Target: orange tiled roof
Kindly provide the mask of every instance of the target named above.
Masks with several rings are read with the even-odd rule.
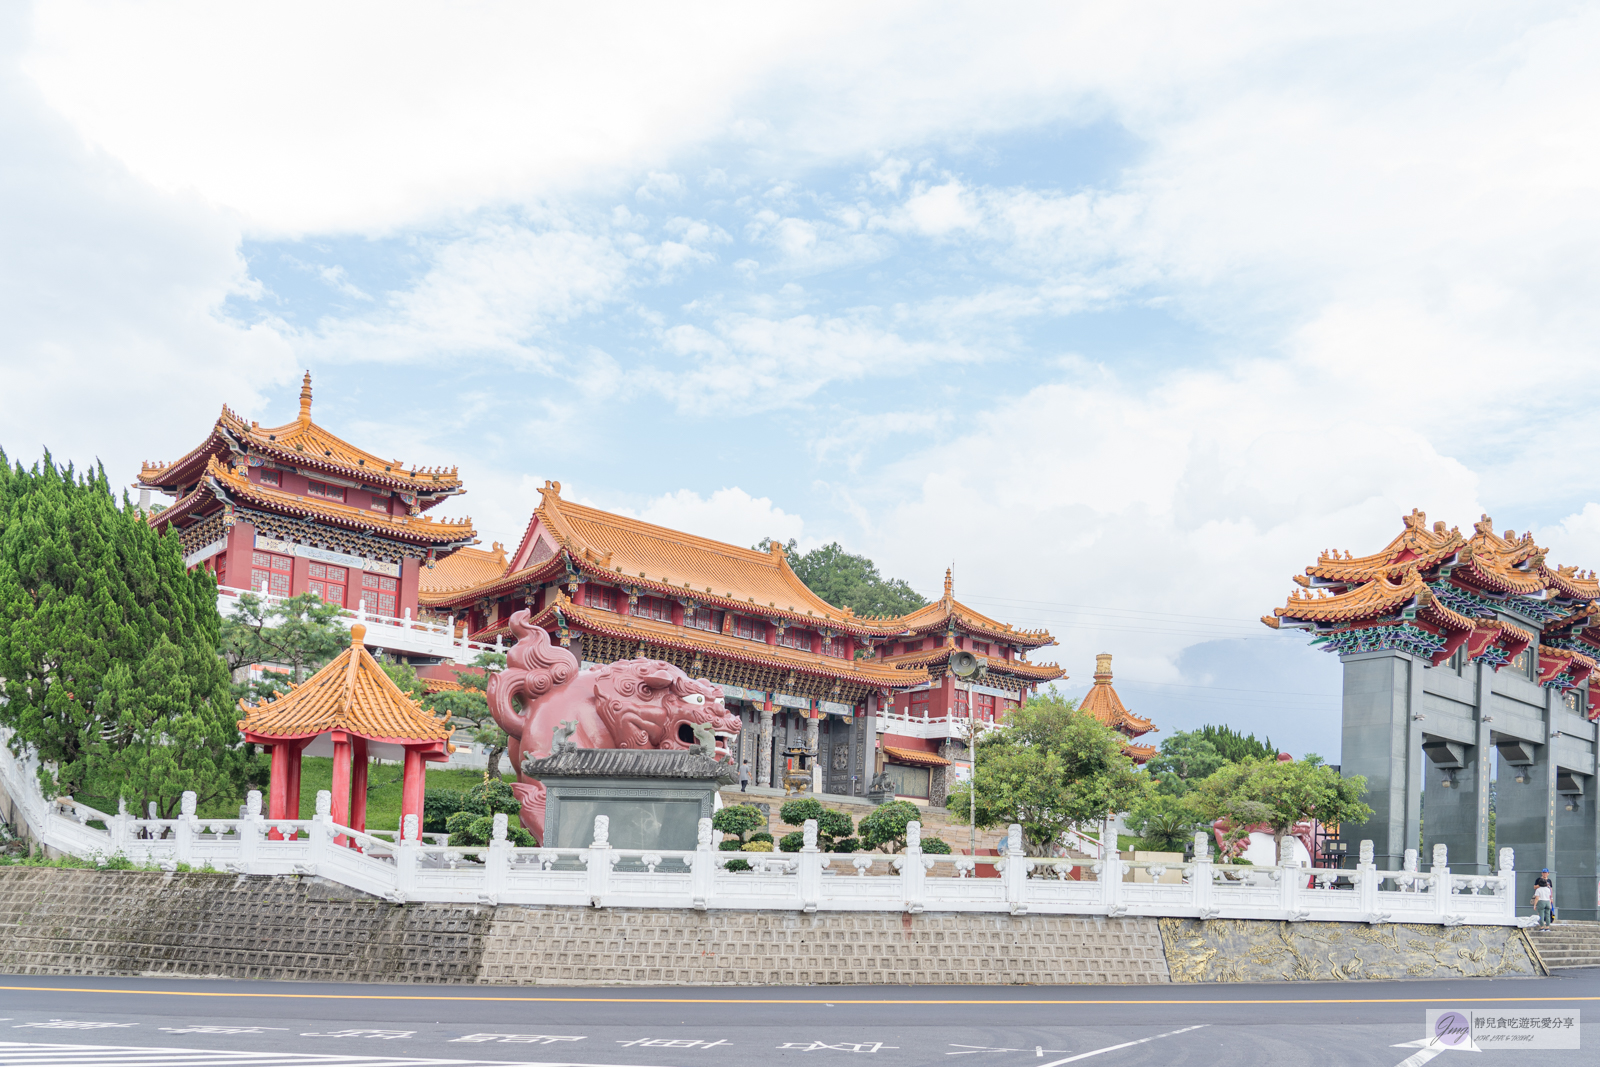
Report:
[[[448,725],[449,715],[440,720],[400,690],[362,644],[367,629],[359,623],[351,628],[351,645],[324,668],[286,694],[253,706],[241,700],[239,706],[245,716],[237,725],[248,736],[271,738],[298,738],[315,736],[331,730],[342,730],[371,740],[447,742],[454,729]]]
[[[495,541],[490,551],[469,547],[461,548],[419,572],[419,595],[442,596],[488,582],[503,575],[507,564],[507,556],[503,545]]]
[[[859,618],[849,609],[836,608],[812,592],[793,571],[781,546],[763,552],[695,536],[564,500],[558,482],[546,482],[536,514],[578,566],[621,583],[660,590],[668,595],[693,597],[709,605],[737,610],[741,606],[768,616],[779,615],[814,625],[856,633],[892,632],[894,625]]]
[[[1112,685],[1111,654],[1099,654],[1096,658],[1096,667],[1093,685],[1079,704],[1079,710],[1095,717],[1098,721],[1131,737],[1137,737],[1156,729],[1151,721],[1134,715],[1123,703]]]
[[[280,427],[265,427],[245,420],[225,406],[207,441],[175,462],[144,462],[138,480],[144,486],[167,488],[194,482],[204,468],[204,459],[231,451],[230,443],[300,466],[337,473],[390,488],[414,492],[437,499],[463,490],[457,469],[409,467],[401,460],[383,458],[354,446],[311,421],[311,385],[308,371],[302,385],[298,420]]]
[[[1036,664],[1019,659],[1008,660],[998,656],[978,656],[990,672],[1010,674],[1036,681],[1050,681],[1059,680],[1066,677],[1065,672],[1056,663]],[[879,662],[887,663],[903,669],[928,666],[945,663],[956,650],[948,641],[944,644],[933,648],[895,655],[878,657]]]
[[[1009,643],[1021,648],[1030,649],[1054,644],[1054,638],[1045,630],[1020,630],[990,618],[958,602],[953,596],[953,571],[947,568],[943,598],[894,620],[901,625],[906,633],[915,635],[947,629],[952,621],[959,631]]]
[[[901,748],[892,746],[884,745],[882,750],[886,757],[909,765],[931,767],[951,765],[952,761],[944,756],[922,750]]]
[[[394,516],[335,501],[313,499],[251,481],[245,473],[225,466],[214,457],[207,460],[204,483],[182,500],[151,518],[159,523],[168,522],[193,506],[192,502],[218,488],[229,500],[249,502],[275,512],[316,517],[349,527],[381,535],[438,544],[469,541],[476,536],[470,518],[453,520],[411,515]]]
[[[1131,743],[1123,746],[1122,752],[1138,764],[1143,764],[1156,755],[1159,751],[1156,746]]]
[[[925,670],[906,671],[873,659],[842,659],[780,645],[769,645],[727,634],[714,633],[638,616],[623,616],[601,609],[577,606],[559,592],[553,602],[531,620],[532,624],[549,628],[558,613],[568,626],[584,631],[662,647],[673,647],[774,668],[843,679],[881,688],[905,688],[929,682]],[[475,640],[486,640],[505,629],[473,635]]]

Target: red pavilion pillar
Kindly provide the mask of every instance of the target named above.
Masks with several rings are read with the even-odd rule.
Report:
[[[289,741],[281,741],[271,746],[271,755],[269,787],[268,819],[287,819],[288,751]],[[275,829],[268,834],[274,839],[280,839],[281,835]]]
[[[351,818],[349,825],[352,829],[364,831],[367,799],[368,771],[368,743],[365,738],[357,737],[353,739],[353,755],[354,763],[352,779]]]
[[[294,820],[299,818],[301,786],[301,771],[303,750],[308,742],[303,739],[286,742],[280,747],[284,750],[287,773],[285,814],[283,818]]]
[[[350,736],[342,731],[333,731],[332,736],[334,752],[332,766],[331,799],[331,818],[336,825],[349,826],[350,819],[352,747]],[[335,844],[343,845],[347,842],[342,834],[335,838]]]
[[[407,746],[404,753],[401,817],[400,827],[403,833],[406,815],[414,814],[418,816],[419,834],[423,810],[423,801],[425,786],[425,765],[421,751],[417,747]]]

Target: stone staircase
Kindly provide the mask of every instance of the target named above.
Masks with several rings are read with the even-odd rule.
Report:
[[[1600,921],[1558,921],[1549,927],[1528,929],[1529,936],[1549,969],[1600,967]]]

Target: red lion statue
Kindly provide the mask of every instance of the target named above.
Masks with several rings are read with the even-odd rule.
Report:
[[[704,679],[691,679],[684,671],[664,661],[634,658],[580,671],[577,659],[569,651],[551,644],[547,631],[530,623],[527,610],[513,614],[508,624],[517,641],[507,656],[507,668],[489,678],[487,696],[492,715],[509,737],[508,751],[519,778],[513,789],[521,801],[521,824],[542,842],[545,807],[545,786],[522,775],[522,758],[549,755],[557,728],[575,725],[567,739],[585,749],[686,749],[698,743],[694,728],[709,726],[714,733],[716,758],[728,759],[728,742],[740,731],[740,718],[726,709],[721,689]]]

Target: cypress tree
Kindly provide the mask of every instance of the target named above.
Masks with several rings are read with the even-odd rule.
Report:
[[[59,469],[48,454],[30,470],[9,466],[0,487],[0,701],[0,724],[13,729],[13,749],[33,745],[42,760],[41,783],[50,795],[70,793],[106,801],[125,798],[142,810],[153,800],[169,816],[186,788],[210,798],[236,790],[244,763],[223,665],[217,653],[220,628],[214,581],[205,570],[187,571],[176,535],[159,536],[125,497],[119,508],[101,465],[80,476],[70,465]]]

